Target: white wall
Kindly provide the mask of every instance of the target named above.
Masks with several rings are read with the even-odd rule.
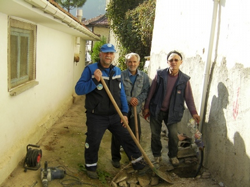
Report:
[[[0,99],[1,103],[0,108],[0,122],[1,126],[0,137],[0,184],[12,171],[26,154],[26,146],[29,144],[36,144],[42,136],[67,109],[71,106],[74,92],[74,87],[76,82],[79,78],[85,64],[84,56],[85,52],[83,47],[81,47],[82,52],[78,66],[73,61],[75,45],[75,37],[65,33],[45,27],[41,25],[37,25],[37,42],[36,65],[36,79],[39,83],[37,86],[33,87],[18,95],[14,96],[10,96],[8,92],[7,77],[8,79],[7,68],[7,27],[8,19],[7,15],[0,13],[0,50],[1,59],[0,64]],[[85,45],[85,41],[81,41]]]
[[[216,13],[216,23],[214,43],[212,47],[211,61],[216,63],[211,67],[213,71],[211,72],[212,78],[207,105],[206,112],[205,121],[203,125],[203,140],[205,144],[205,157],[204,164],[211,172],[214,177],[228,186],[248,186],[250,183],[250,158],[250,137],[248,133],[250,129],[249,123],[250,107],[250,100],[249,96],[250,90],[250,64],[248,61],[248,51],[250,47],[250,18],[249,16],[250,4],[249,0],[230,0],[232,1],[221,0]],[[200,112],[203,79],[205,75],[204,70],[207,59],[212,19],[213,7],[214,0],[206,1],[194,0],[190,1],[182,0],[169,1],[161,0],[157,0],[156,13],[151,53],[151,61],[149,69],[149,76],[153,78],[158,68],[163,68],[167,67],[166,58],[167,53],[172,50],[178,50],[184,54],[185,58],[181,70],[191,76],[191,83],[197,108]],[[187,111],[183,121],[184,127],[190,117]]]

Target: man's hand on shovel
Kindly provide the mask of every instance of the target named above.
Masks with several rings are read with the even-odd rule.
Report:
[[[134,97],[133,96],[129,102],[130,105],[133,106],[137,106],[138,104],[138,99]]]
[[[94,76],[97,81],[100,82],[102,75],[102,73],[100,69],[96,69],[94,73]]]
[[[121,120],[122,126],[125,128],[127,128],[126,124],[124,123],[122,119]],[[127,124],[128,124],[128,120],[127,116],[123,116],[124,117],[124,121],[125,119]]]

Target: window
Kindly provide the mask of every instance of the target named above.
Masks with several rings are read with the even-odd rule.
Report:
[[[17,20],[10,18],[9,34],[9,44],[8,57],[9,81],[8,83],[10,95],[14,96],[38,84],[35,80],[36,76],[35,49],[36,39],[36,25]]]

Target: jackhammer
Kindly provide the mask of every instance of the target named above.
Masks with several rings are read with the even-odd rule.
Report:
[[[66,173],[66,171],[62,170],[57,167],[48,167],[47,161],[45,161],[44,168],[45,169],[41,168],[41,178],[43,187],[48,187],[48,182],[53,180],[56,179],[60,179],[64,178],[64,176]]]

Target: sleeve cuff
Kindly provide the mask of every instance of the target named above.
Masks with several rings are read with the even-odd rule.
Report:
[[[194,116],[192,115],[198,114],[197,111],[191,111],[191,115]]]
[[[98,85],[100,83],[95,79],[96,78],[92,79],[95,84]]]
[[[128,116],[128,113],[122,112],[123,116]]]

